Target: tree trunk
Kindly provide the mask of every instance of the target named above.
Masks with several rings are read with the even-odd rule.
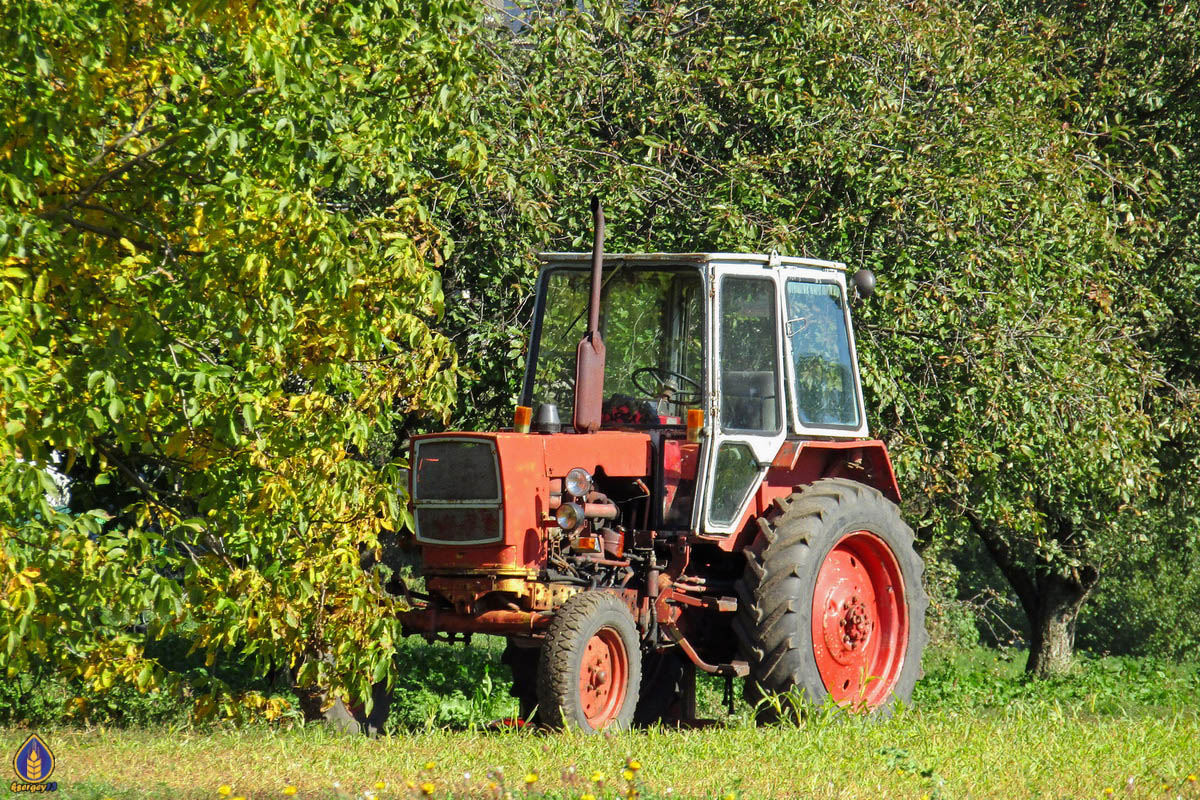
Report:
[[[1026,672],[1041,678],[1064,674],[1072,663],[1076,620],[1083,605],[1098,582],[1099,571],[1094,565],[1086,565],[1072,570],[1069,574],[1047,571],[1045,564],[1040,568],[1027,555],[1024,560],[1016,554],[1002,531],[986,524],[972,514],[967,514],[969,522],[1016,593],[1029,624],[1030,651],[1026,666]],[[1059,541],[1075,546],[1069,521],[1055,517]]]
[[[1086,581],[1054,574],[1041,576],[1037,582],[1037,605],[1035,613],[1029,617],[1031,642],[1026,671],[1038,677],[1050,677],[1065,674],[1071,666],[1073,653],[1076,621],[1081,608],[1092,588]]]

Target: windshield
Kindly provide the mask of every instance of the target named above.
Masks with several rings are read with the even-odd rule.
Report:
[[[694,268],[649,268],[620,265],[605,271],[601,299],[600,328],[606,351],[602,427],[619,427],[681,423],[687,408],[701,405],[703,380],[703,293],[700,272]],[[586,329],[590,270],[561,268],[547,271],[539,340],[532,343],[530,352],[535,361],[527,404],[555,403],[565,424],[573,417],[576,348]]]

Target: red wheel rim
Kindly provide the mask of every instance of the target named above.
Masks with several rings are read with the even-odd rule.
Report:
[[[840,705],[876,707],[886,701],[896,686],[903,664],[908,642],[908,620],[904,586],[898,563],[890,548],[877,536],[866,531],[859,531],[845,536],[836,543],[821,564],[813,597],[812,636],[815,661],[823,683],[833,700]]]
[[[629,669],[628,658],[624,645],[618,632],[611,628],[602,628],[590,638],[585,646],[579,674],[579,696],[584,715],[589,725],[598,731],[617,718],[625,702]]]

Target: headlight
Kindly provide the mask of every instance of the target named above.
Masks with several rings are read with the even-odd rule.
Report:
[[[591,475],[585,469],[579,468],[573,468],[567,474],[564,480],[564,488],[567,493],[576,497],[583,497],[593,489],[593,480]]]
[[[564,530],[571,530],[578,526],[584,519],[584,509],[577,504],[573,503],[565,503],[558,508],[555,515],[558,526]]]

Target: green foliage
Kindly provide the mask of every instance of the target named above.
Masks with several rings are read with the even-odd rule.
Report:
[[[43,666],[96,690],[191,692],[198,713],[283,715],[288,699],[274,687],[242,689],[217,664],[249,656],[260,675],[275,668],[354,697],[391,671],[399,630],[379,573],[363,571],[384,534],[408,524],[397,444],[407,430],[453,417],[464,428],[502,424],[517,392],[536,250],[584,248],[591,240],[584,197],[601,194],[610,218],[609,250],[769,250],[836,258],[877,271],[882,292],[859,312],[859,346],[873,427],[889,444],[928,555],[950,555],[981,535],[1037,628],[1046,585],[1066,586],[1070,618],[1106,566],[1137,578],[1100,595],[1108,608],[1134,608],[1149,640],[1189,654],[1198,634],[1170,641],[1153,600],[1153,553],[1168,548],[1178,610],[1197,597],[1187,568],[1194,530],[1200,277],[1196,6],[1161,13],[1150,5],[819,4],[774,0],[636,9],[617,3],[530,9],[521,25],[479,25],[483,6],[458,0],[309,4],[68,3],[12,3],[0,39],[0,427],[0,662],[10,677]],[[203,662],[179,669],[152,655],[149,643],[187,630]],[[56,506],[52,463],[71,479],[71,508]],[[491,702],[486,692],[449,716],[472,718]]]
[[[444,728],[482,728],[490,723],[518,715],[517,702],[508,694],[512,676],[500,662],[503,640],[484,636],[484,645],[464,647],[425,642],[415,638],[407,639],[397,651],[392,703],[386,728],[391,733]]]
[[[971,713],[1023,709],[1033,712],[1050,708],[1089,715],[1152,716],[1188,706],[1200,686],[1200,668],[1195,664],[1179,665],[1160,658],[1108,657],[1081,656],[1068,675],[1037,681],[1025,675],[1021,665],[1021,653],[1012,649],[956,648],[939,648],[930,651],[924,662],[925,676],[918,684],[913,697],[913,707],[951,709]]]
[[[1194,658],[1198,639],[1190,610],[1197,602],[1195,571],[1200,514],[1194,476],[1200,463],[1200,438],[1195,435],[1196,386],[1200,377],[1200,130],[1200,36],[1200,9],[1192,4],[1136,2],[1128,4],[1103,1],[1095,4],[1052,3],[1042,12],[1061,21],[1060,33],[1073,58],[1063,64],[1079,87],[1072,124],[1096,137],[1106,163],[1134,164],[1125,185],[1116,185],[1104,202],[1119,212],[1143,216],[1154,224],[1153,237],[1144,241],[1143,270],[1131,273],[1128,281],[1145,284],[1161,299],[1164,312],[1142,330],[1141,343],[1159,359],[1173,400],[1190,409],[1191,425],[1162,425],[1162,502],[1143,510],[1130,534],[1138,546],[1120,554],[1109,566],[1112,579],[1099,587],[1096,605],[1080,619],[1080,640],[1094,648]]]
[[[123,727],[183,725],[188,723],[192,709],[192,703],[162,691],[139,692],[136,687],[124,683],[98,691],[83,681],[66,682],[60,672],[42,671],[42,676],[35,680],[25,676],[0,686],[0,718],[6,725],[20,725],[36,729],[49,727],[70,720],[84,723]]]
[[[1095,598],[1081,614],[1078,633],[1080,645],[1094,652],[1119,653],[1174,659],[1183,662],[1200,662],[1200,623],[1195,610],[1200,591],[1200,529],[1181,530],[1164,528],[1154,538],[1152,547],[1144,547],[1113,565],[1112,579],[1101,585]]]
[[[10,678],[43,661],[99,690],[127,684],[142,692],[193,686],[196,712],[283,714],[287,701],[251,690],[236,696],[212,666],[230,653],[249,654],[261,674],[276,666],[354,696],[388,670],[398,630],[392,601],[359,566],[360,553],[376,549],[378,534],[407,523],[397,461],[372,464],[362,457],[402,413],[446,414],[454,398],[455,358],[449,342],[429,327],[442,311],[438,266],[448,245],[427,218],[440,193],[413,156],[454,150],[449,118],[472,80],[463,42],[473,27],[474,6],[465,2],[301,4],[113,4],[79,2],[11,4],[3,35],[0,242],[0,544],[0,662]],[[147,644],[186,627],[205,663],[185,678],[148,654]],[[46,498],[52,461],[73,480],[73,509],[54,508]]]
[[[268,695],[287,702],[276,704],[283,719],[298,720],[300,716],[286,671],[263,674],[257,669],[254,659],[245,653],[225,653],[217,663],[207,666],[204,652],[196,652],[194,630],[145,643],[144,656],[166,672],[179,678],[163,686],[140,687],[121,682],[106,686],[59,667],[53,660],[34,660],[20,673],[0,686],[0,722],[38,728],[70,721],[74,724],[130,727],[167,724],[181,726],[190,724],[194,703],[194,687],[206,685],[208,680],[218,680],[236,695]]]

